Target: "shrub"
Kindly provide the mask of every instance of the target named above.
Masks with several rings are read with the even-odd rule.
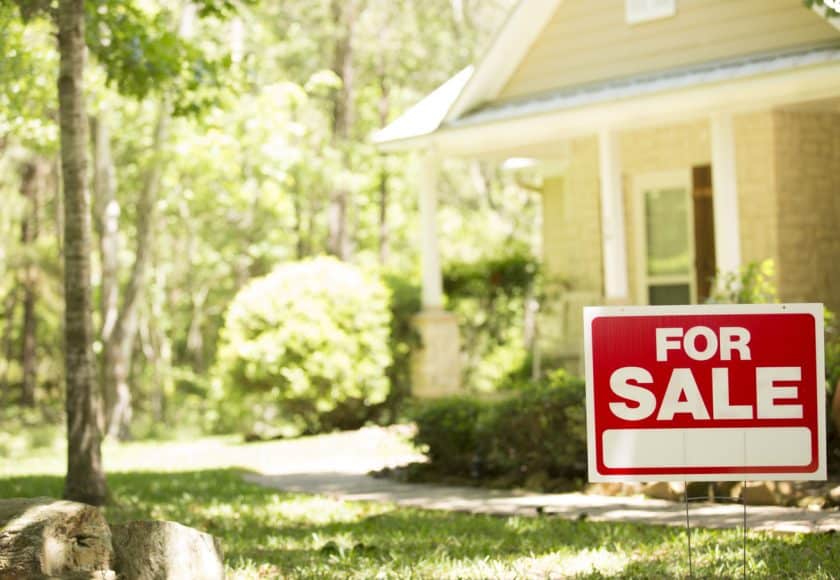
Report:
[[[570,479],[584,476],[586,469],[586,438],[585,393],[583,381],[559,371],[540,381],[523,383],[505,398],[487,401],[464,397],[443,399],[422,404],[414,414],[417,430],[414,441],[425,448],[432,468],[445,475],[480,476],[504,479],[508,483],[515,484],[533,480]]]
[[[504,255],[472,262],[455,262],[447,264],[443,273],[443,283],[450,309],[456,314],[465,351],[464,383],[475,391],[491,391],[508,375],[524,367],[527,359],[527,346],[524,339],[525,330],[524,325],[528,299],[534,294],[539,274],[538,264],[528,252],[513,250]]]
[[[774,283],[775,271],[775,266],[772,259],[766,259],[759,262],[751,262],[742,267],[737,274],[732,272],[718,273],[716,277],[712,282],[712,294],[706,302],[714,304],[758,304],[778,302],[778,294]]]
[[[391,273],[383,276],[383,280],[389,290],[391,298],[390,303],[391,318],[390,335],[390,343],[392,362],[387,371],[391,387],[384,409],[384,416],[380,418],[390,423],[398,420],[405,399],[409,397],[411,392],[411,361],[413,350],[420,345],[420,337],[413,323],[413,317],[421,310],[421,292],[419,284],[411,278]]]
[[[267,276],[253,281],[238,294],[230,306],[223,329],[217,373],[224,386],[224,412],[234,424],[262,423],[284,435],[321,431],[337,427],[354,427],[363,423],[369,406],[383,402],[389,389],[386,369],[390,363],[388,293],[380,281],[370,278],[354,267],[331,258],[318,258],[302,262],[283,265]]]
[[[424,450],[435,468],[446,474],[457,475],[469,475],[473,462],[477,456],[479,445],[478,439],[479,433],[477,427],[480,417],[487,407],[473,397],[448,397],[435,400],[418,402],[412,414],[417,426],[417,430],[413,438],[414,443]]]
[[[543,381],[525,383],[514,395],[491,406],[478,428],[484,447],[480,451],[485,470],[492,475],[504,475],[517,474],[523,480],[535,475],[544,475],[549,479],[579,477],[586,473],[586,427],[585,388],[582,380],[573,378],[562,371],[556,371]]]

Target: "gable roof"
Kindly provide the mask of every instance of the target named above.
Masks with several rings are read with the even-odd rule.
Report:
[[[543,29],[562,0],[521,0],[514,8],[499,31],[491,42],[487,51],[477,66],[464,69],[448,80],[390,124],[373,135],[374,144],[414,139],[433,133],[445,123],[459,117],[498,95]]]
[[[414,146],[442,131],[536,115],[617,99],[627,98],[708,83],[712,83],[789,70],[797,67],[837,62],[838,51],[808,50],[804,48],[778,53],[738,58],[600,82],[528,95],[517,98],[499,98],[504,89],[565,0],[521,0],[512,11],[477,66],[462,70],[393,122],[373,135],[374,143],[396,149]],[[816,2],[810,7],[840,31],[840,18]]]

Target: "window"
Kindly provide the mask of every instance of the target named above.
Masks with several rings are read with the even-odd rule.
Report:
[[[639,176],[634,181],[634,192],[636,201],[637,275],[639,279],[639,300],[654,305],[689,304],[696,301],[694,235],[691,174],[688,170]]]

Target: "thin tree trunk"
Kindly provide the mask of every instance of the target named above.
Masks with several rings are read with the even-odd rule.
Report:
[[[334,99],[333,106],[333,146],[340,150],[343,166],[347,166],[346,144],[354,119],[354,110],[353,101],[355,73],[353,63],[353,34],[358,8],[356,0],[333,0],[331,6],[332,13],[337,32],[332,69],[341,80],[341,86]],[[345,184],[336,184],[331,194],[328,212],[328,251],[343,261],[349,259],[351,251],[350,245],[349,216],[351,209],[350,191]]]
[[[388,157],[383,151],[380,155],[379,204],[379,262],[382,267],[386,266],[389,259],[389,251],[390,235],[388,219],[389,193],[389,173],[387,163]],[[384,53],[377,62],[380,88],[379,113],[380,127],[385,127],[388,123],[390,112],[390,88],[388,84],[386,75]]]
[[[38,279],[38,269],[35,260],[35,247],[39,234],[39,216],[41,195],[44,184],[46,168],[40,158],[25,162],[22,171],[21,193],[25,197],[27,206],[22,224],[21,240],[26,256],[26,264],[23,276],[23,324],[21,354],[21,362],[23,374],[21,397],[20,401],[23,406],[31,407],[35,406],[35,394],[37,379],[37,320],[35,311]]]
[[[3,354],[3,372],[0,376],[0,400],[7,401],[11,400],[9,373],[11,369],[11,363],[14,357],[14,326],[15,316],[19,301],[19,294],[17,284],[13,284],[5,298],[3,307],[4,315],[4,320],[2,340]]]
[[[66,402],[68,443],[68,465],[64,491],[65,498],[100,506],[106,501],[107,489],[101,457],[101,434],[98,427],[100,408],[98,393],[95,387],[91,348],[93,336],[91,314],[90,260],[90,212],[87,188],[87,129],[84,100],[85,22],[84,0],[58,0],[58,42],[60,59],[58,81],[58,91],[65,220],[64,253]]]
[[[132,398],[130,382],[130,373],[134,342],[137,332],[137,304],[145,285],[151,255],[155,217],[155,209],[161,177],[165,161],[163,151],[170,115],[170,106],[165,98],[160,104],[153,142],[153,156],[145,175],[137,205],[136,246],[135,259],[121,305],[108,341],[105,345],[104,361],[105,367],[106,432],[108,436],[123,439],[130,438],[130,424],[132,416]]]
[[[101,266],[101,298],[100,305],[102,324],[100,331],[103,342],[107,342],[110,338],[117,320],[119,305],[118,299],[119,283],[119,221],[121,209],[116,198],[116,174],[111,153],[110,138],[110,124],[106,111],[100,111],[99,116],[91,119],[93,138],[94,166],[93,192],[97,231],[99,238],[99,247]]]
[[[101,110],[98,117],[90,119],[93,136],[94,166],[94,203],[99,243],[101,270],[101,299],[100,306],[102,322],[100,333],[103,349],[101,374],[102,391],[105,402],[105,430],[122,383],[124,388],[127,372],[121,351],[122,345],[113,337],[119,315],[119,220],[121,209],[116,197],[116,175],[111,153],[110,124],[107,111]]]

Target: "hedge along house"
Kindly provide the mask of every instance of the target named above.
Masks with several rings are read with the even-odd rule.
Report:
[[[435,224],[436,178],[441,159],[452,156],[501,161],[515,159],[533,165],[542,176],[543,256],[546,273],[566,280],[568,290],[542,310],[540,339],[545,354],[576,370],[581,352],[582,306],[592,304],[666,304],[703,302],[715,272],[736,272],[746,263],[768,259],[775,261],[780,299],[787,301],[820,301],[840,312],[840,21],[825,7],[810,8],[801,0],[522,0],[513,11],[482,61],[459,73],[374,137],[383,149],[420,151],[419,187],[423,228],[423,313],[417,320],[425,345],[415,364],[415,394],[434,394],[457,389],[458,340],[455,320],[444,312]]]

